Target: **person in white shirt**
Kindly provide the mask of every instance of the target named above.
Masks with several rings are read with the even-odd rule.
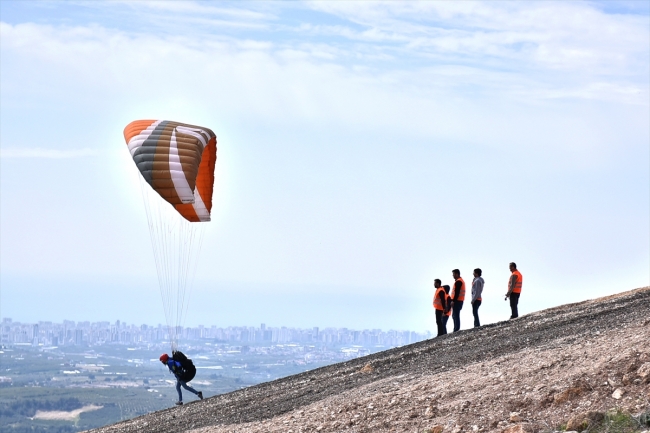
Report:
[[[478,314],[478,310],[482,302],[482,293],[484,285],[484,281],[482,277],[482,271],[479,267],[473,271],[474,278],[472,284],[472,298],[471,302],[474,320],[474,327],[481,327]]]

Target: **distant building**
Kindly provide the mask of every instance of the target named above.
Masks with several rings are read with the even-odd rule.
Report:
[[[77,345],[82,345],[83,343],[83,330],[79,329],[76,329],[74,332],[74,344]]]

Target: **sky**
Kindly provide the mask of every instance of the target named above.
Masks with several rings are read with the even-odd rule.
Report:
[[[510,312],[504,297],[513,260],[524,276],[520,314],[650,285],[650,7],[648,2],[529,2],[152,2],[1,1],[0,6],[0,315],[20,321],[103,320],[158,324],[164,317],[139,182],[121,131],[135,119],[169,119],[209,127],[218,135],[213,220],[207,224],[185,325],[334,327],[435,330],[435,320],[431,304],[435,277],[452,284],[451,270],[458,267],[469,286],[473,268],[482,268],[486,286],[481,313],[484,324],[509,318]],[[463,328],[472,326],[469,304],[461,312]]]

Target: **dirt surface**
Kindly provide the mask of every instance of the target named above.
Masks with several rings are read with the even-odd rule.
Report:
[[[456,333],[337,364],[186,405],[165,410],[96,430],[103,433],[181,431],[196,433],[248,432],[420,432],[437,427],[451,432],[470,431],[553,431],[577,416],[617,408],[630,413],[639,413],[650,409],[650,288],[646,287],[617,295],[537,312],[512,320]]]

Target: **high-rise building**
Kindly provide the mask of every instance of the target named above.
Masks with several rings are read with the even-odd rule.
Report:
[[[81,345],[83,342],[83,330],[79,329],[76,329],[74,332],[74,341],[75,345]]]

